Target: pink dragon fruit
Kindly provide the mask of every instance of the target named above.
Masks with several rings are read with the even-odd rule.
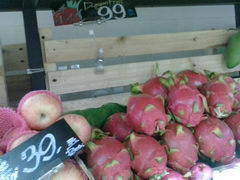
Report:
[[[168,170],[168,174],[164,176],[163,177],[161,180],[185,180],[183,176],[177,172],[172,170]]]
[[[132,84],[131,91],[133,94],[137,94],[141,93],[150,95],[155,96],[160,96],[166,99],[167,95],[167,90],[164,86],[160,81],[160,77],[157,77],[150,79],[143,84],[142,84],[137,83],[133,85]]]
[[[166,169],[168,170],[163,173],[162,174],[153,176],[148,179],[151,180],[159,180],[157,179],[164,180],[185,180],[183,176],[179,173],[173,170],[169,169]]]
[[[88,164],[92,169],[93,174],[96,180],[103,180],[101,179],[109,180],[113,180],[118,179],[127,180],[132,177],[131,166],[131,162],[129,154],[126,148],[123,147],[125,146],[113,137],[110,137],[106,136],[99,140],[89,141],[87,144],[88,149],[87,154],[87,160]]]
[[[210,82],[204,85],[202,89],[202,93],[206,96],[208,102],[210,113],[213,116],[217,118],[223,118],[227,117],[231,114],[233,106],[234,98],[233,99],[233,94],[230,88],[225,82],[217,81],[210,81]]]
[[[125,113],[116,113],[111,116],[110,116],[108,120],[105,124],[103,129],[104,129],[105,132],[109,132],[112,136],[116,137],[118,140],[123,141],[126,137],[130,135],[132,131],[132,129],[128,123],[128,121],[126,119],[127,117]]]
[[[156,132],[160,131],[160,130],[164,131],[166,126],[168,122],[168,118],[165,112],[165,108],[164,108],[162,100],[160,98],[148,95],[143,94],[141,95],[135,96],[131,96],[128,101],[127,110],[127,114],[128,118],[127,119],[130,126],[137,132],[144,133],[148,135],[152,135]]]
[[[195,138],[192,133],[189,129],[182,125],[177,123],[172,123],[174,124],[169,124],[166,129],[166,132],[163,137],[163,140],[166,145],[167,150],[168,154],[168,163],[170,167],[182,173],[184,173],[188,172],[191,167],[197,162],[198,158],[198,147]]]
[[[230,116],[226,119],[225,118],[225,123],[229,126],[233,133],[235,138],[237,141],[237,143],[240,144],[240,112],[236,112],[238,113],[235,113]],[[240,148],[240,147],[238,144],[238,148]]]
[[[203,163],[196,163],[198,164],[194,165],[188,173],[184,175],[184,177],[188,177],[189,179],[190,180],[211,180],[213,176],[213,172],[212,168],[207,165]]]
[[[190,70],[186,70],[184,71],[183,71],[177,74],[177,78],[178,78],[180,82],[182,79],[186,81],[188,86],[193,87],[199,88],[200,87],[204,84],[208,82],[208,80],[206,76],[204,74],[200,73]]]
[[[238,111],[240,110],[240,83],[238,83],[237,82],[236,87],[234,94],[234,99],[233,110]]]
[[[193,127],[199,124],[204,118],[204,108],[208,111],[207,103],[205,97],[196,89],[186,85],[182,85],[178,86],[174,86],[169,90],[168,99],[168,107],[171,112],[174,116],[177,121],[189,127]]]
[[[233,93],[236,91],[237,83],[233,78],[224,74],[220,74],[216,72],[213,72],[205,70],[205,72],[206,76],[210,79],[208,80],[219,81],[224,82],[229,86]]]
[[[132,133],[127,144],[130,151],[133,157],[132,158],[132,168],[134,169],[138,176],[139,176],[146,179],[152,176],[156,175],[161,174],[166,170],[167,156],[167,155],[163,146],[158,143],[155,139],[149,136]]]
[[[198,142],[200,149],[201,153],[215,162],[215,161],[223,163],[227,163],[231,161],[235,156],[235,151],[236,143],[232,132],[225,122],[221,121],[218,119],[211,117],[210,116],[207,120],[203,121],[195,128],[195,132],[194,134]]]

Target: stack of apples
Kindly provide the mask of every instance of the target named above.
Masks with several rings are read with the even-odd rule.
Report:
[[[47,128],[59,120],[63,118],[73,130],[79,138],[84,144],[88,142],[91,137],[91,133],[92,129],[90,125],[87,120],[83,117],[79,115],[71,114],[63,115],[63,105],[60,99],[60,97],[49,91],[45,90],[39,90],[30,92],[23,97],[20,101],[16,110],[8,108],[0,108],[0,156],[8,152],[15,148],[38,133],[38,132]],[[68,161],[63,164],[65,165],[63,169],[51,177],[53,180],[70,179],[75,180],[86,179],[85,175],[79,167],[72,161]]]

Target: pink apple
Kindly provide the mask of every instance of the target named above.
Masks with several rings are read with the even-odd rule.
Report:
[[[86,119],[82,116],[73,114],[68,114],[58,118],[60,119],[64,118],[68,124],[73,130],[82,142],[85,144],[89,141],[91,137],[91,133],[92,129],[90,125]]]
[[[13,139],[9,141],[8,145],[7,146],[7,152],[11,151],[12,150],[24,142],[28,140],[32,137],[36,135],[39,132],[35,131],[27,130],[29,131],[25,131],[20,134],[19,137]]]
[[[86,175],[84,173],[80,168],[80,167],[76,165],[76,164],[71,161],[67,161],[65,162],[64,163],[64,168],[62,169],[51,177],[51,180],[86,180],[88,179]]]
[[[42,130],[53,124],[62,114],[63,112],[63,106],[61,102],[59,97],[53,93],[45,90],[41,90],[39,91],[33,91],[25,95],[21,100],[19,104],[17,109],[18,113],[22,115],[31,129],[38,130]]]

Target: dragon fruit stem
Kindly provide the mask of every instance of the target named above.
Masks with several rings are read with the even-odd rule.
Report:
[[[89,141],[89,143],[88,141],[86,145],[88,149],[89,148],[92,152],[93,151],[95,150],[97,145],[91,141]]]
[[[134,96],[135,95],[142,93],[142,85],[138,83],[137,83],[130,85],[131,92]]]

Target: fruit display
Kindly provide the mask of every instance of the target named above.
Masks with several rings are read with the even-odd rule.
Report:
[[[36,134],[64,118],[69,126],[86,146],[81,155],[85,157],[84,162],[96,180],[127,180],[131,179],[168,180],[211,180],[213,176],[213,168],[227,165],[238,162],[240,135],[240,119],[239,104],[240,84],[230,77],[209,71],[202,73],[189,70],[185,70],[176,74],[169,71],[161,75],[150,79],[142,84],[138,83],[131,85],[131,91],[126,106],[115,103],[104,104],[100,107],[68,112],[64,112],[63,105],[59,97],[53,93],[46,90],[34,91],[27,94],[21,99],[16,111],[10,108],[0,108],[0,155],[7,153]],[[64,163],[65,167],[52,175],[51,180],[71,179],[82,180],[88,179],[84,172],[74,161],[69,160]]]

